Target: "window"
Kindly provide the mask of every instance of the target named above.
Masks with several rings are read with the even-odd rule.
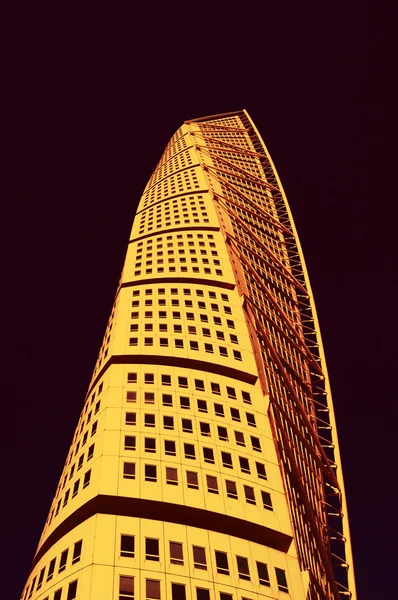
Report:
[[[137,392],[135,391],[128,391],[126,395],[126,400],[129,402],[136,402],[137,394]]]
[[[137,373],[128,373],[127,378],[128,383],[136,383],[137,381]]]
[[[155,414],[145,414],[144,417],[144,425],[147,427],[155,427]]]
[[[163,423],[164,429],[174,429],[174,418],[171,416],[163,416]]]
[[[239,498],[238,497],[237,489],[236,484],[234,481],[230,481],[226,480],[226,492],[228,497],[235,499]]]
[[[204,447],[203,450],[204,462],[212,464],[214,464],[214,453],[212,448],[208,448]]]
[[[171,384],[171,376],[169,375],[162,375],[161,377],[161,381],[162,385],[165,385],[170,386]]]
[[[233,600],[233,596],[232,595],[228,593],[220,592],[220,600]]]
[[[229,398],[236,399],[236,392],[234,388],[227,386],[226,390],[227,390],[228,399]]]
[[[189,409],[190,407],[190,401],[189,397],[181,396],[180,397],[180,404],[181,408],[185,409]]]
[[[253,450],[260,452],[261,452],[261,447],[259,438],[252,436],[250,436]]]
[[[124,441],[124,449],[127,450],[135,450],[136,448],[136,436],[125,436]]]
[[[218,573],[223,574],[229,575],[229,570],[227,553],[219,551],[215,551],[216,562],[217,570]]]
[[[159,561],[159,540],[157,539],[149,538],[145,538],[145,559],[148,560],[155,561]]]
[[[200,422],[200,429],[201,435],[206,436],[204,437],[209,437],[211,436],[210,427],[209,423]]]
[[[170,485],[178,485],[178,473],[176,468],[166,467],[166,483]]]
[[[151,453],[155,453],[156,451],[156,438],[145,438],[144,441],[144,446],[145,452]]]
[[[150,374],[146,373],[144,376],[144,380],[145,384],[154,384],[154,374]]]
[[[138,344],[138,338],[136,337],[130,337],[129,340],[129,345],[132,346],[137,346]]]
[[[199,600],[210,600],[210,592],[208,589],[200,588],[196,588],[196,599]]]
[[[127,576],[121,575],[119,581],[119,600],[129,600],[134,599],[134,577]]]
[[[193,546],[193,552],[194,568],[205,570],[207,570],[206,556],[206,552],[204,547],[201,547]]]
[[[84,474],[83,485],[83,489],[89,485],[91,476],[91,469]]]
[[[158,580],[154,580],[146,579],[146,600],[160,600],[161,596],[160,591],[160,581]]]
[[[170,600],[186,600],[186,596],[185,585],[181,584],[173,583],[171,585],[172,595],[172,599]]]
[[[88,448],[87,461],[88,461],[93,457],[94,451],[94,444],[93,444]]]
[[[58,572],[59,573],[65,570],[67,561],[68,553],[68,549],[67,549],[62,552],[59,565]]]
[[[195,385],[195,389],[198,391],[205,391],[205,387],[204,382],[205,381],[196,379],[194,381]]]
[[[198,474],[195,472],[188,471],[186,472],[187,482],[187,487],[193,489],[199,489],[198,478]]]
[[[211,353],[213,353],[213,345],[208,343],[205,343],[204,345],[205,347],[205,351]]]
[[[171,564],[183,565],[183,543],[173,542],[170,541],[169,545],[170,555],[170,560]]]
[[[244,490],[245,494],[246,502],[250,504],[256,504],[255,496],[254,492],[254,488],[250,487],[251,486],[244,485]]]
[[[209,493],[214,493],[218,494],[219,493],[218,489],[218,485],[217,478],[213,476],[207,475],[206,476],[207,484],[207,488]]]
[[[34,588],[36,580],[36,577],[34,577],[32,581],[32,583],[30,588],[29,597],[27,598],[31,598],[31,597],[33,593]],[[25,595],[26,597],[26,594]]]
[[[214,408],[216,416],[224,417],[224,410],[223,405],[216,403],[214,403]]]
[[[125,462],[123,466],[123,478],[130,479],[135,479],[135,463],[133,463]]]
[[[275,572],[278,586],[278,590],[288,593],[288,588],[286,576],[286,572],[283,570],[279,568],[275,567]]]
[[[198,411],[201,412],[207,413],[207,402],[204,400],[197,400]]]
[[[245,446],[245,441],[243,432],[241,432],[235,431],[234,434],[235,434],[235,438],[236,444],[241,446]]]
[[[217,383],[211,383],[211,389],[212,393],[219,395],[221,394],[220,385]]]
[[[263,504],[263,507],[268,510],[273,510],[271,498],[271,494],[267,492],[263,491],[261,491],[262,500]]]
[[[185,458],[190,459],[194,459],[196,458],[195,453],[195,448],[193,444],[190,444],[184,443],[184,448]]]
[[[224,441],[228,441],[228,433],[226,428],[221,426],[219,426],[217,427],[218,431],[218,436],[220,440]]]
[[[240,422],[240,415],[239,410],[235,408],[232,408],[230,409],[231,415],[232,420]]]
[[[238,572],[239,574],[239,578],[241,579],[250,581],[250,575],[248,563],[248,559],[243,557],[237,556],[236,556]]]
[[[224,467],[229,468],[233,468],[232,457],[230,453],[225,452],[221,452],[222,459],[222,463]]]
[[[262,479],[267,479],[266,471],[265,468],[264,464],[256,462],[256,468],[258,477]]]
[[[42,586],[43,578],[44,580],[45,567],[43,567],[40,572],[38,581],[37,586],[37,590],[41,588]]]
[[[191,350],[195,350],[198,351],[199,349],[199,345],[197,341],[192,341],[191,339],[190,344],[190,348]]]
[[[242,396],[243,402],[251,404],[251,400],[250,393],[243,391],[242,392]]]
[[[128,425],[136,425],[136,413],[131,412],[127,412],[125,415],[125,424]]]
[[[183,432],[192,433],[193,433],[192,422],[192,420],[188,419],[182,419],[182,428]]]
[[[179,375],[178,379],[178,383],[179,387],[186,388],[188,388],[188,379],[185,377],[180,377]]]
[[[239,460],[241,471],[245,473],[249,473],[250,475],[250,468],[248,459],[243,457],[239,457]]]
[[[257,567],[257,571],[260,585],[262,585],[270,587],[270,583],[267,564],[260,562],[256,562]]]
[[[74,546],[72,560],[72,564],[74,564],[80,561],[82,549],[82,540],[79,541],[74,544]]]
[[[249,426],[253,426],[256,427],[255,415],[250,413],[246,413],[247,422]]]
[[[144,472],[145,470],[145,481],[147,481],[156,482],[157,478],[157,470],[156,465],[145,465]]]
[[[211,336],[210,329],[206,328],[202,328],[202,333],[204,337],[209,337]],[[202,315],[201,316],[202,318]]]
[[[172,395],[168,394],[162,394],[162,402],[164,406],[172,406]]]
[[[121,534],[120,552],[120,556],[125,557],[134,558],[135,543],[135,539],[134,536]]]
[[[49,565],[49,567],[46,581],[50,581],[52,578],[54,573],[56,561],[55,557],[54,559],[52,559]]]
[[[54,593],[53,600],[61,600],[62,590],[62,588],[59,589]]]
[[[175,456],[176,454],[176,446],[175,441],[171,440],[165,440],[164,442],[165,454],[168,455]]]

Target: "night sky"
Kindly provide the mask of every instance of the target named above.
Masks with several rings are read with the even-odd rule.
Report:
[[[396,247],[392,194],[385,175],[395,170],[390,155],[385,86],[392,61],[384,47],[382,19],[363,3],[277,3],[279,8],[265,2],[236,4],[218,1],[181,10],[166,4],[160,10],[150,2],[134,12],[120,12],[109,5],[106,12],[41,12],[35,3],[10,18],[5,58],[5,175],[10,184],[3,205],[3,301],[4,369],[2,479],[3,562],[4,570],[1,599],[19,599],[63,467],[111,309],[136,208],[142,192],[169,139],[184,120],[246,108],[267,145],[287,193],[305,255],[321,326],[333,394],[347,494],[359,600],[377,600],[394,597],[396,515],[391,479],[397,470],[392,464],[396,436],[394,327],[397,285],[395,269]]]

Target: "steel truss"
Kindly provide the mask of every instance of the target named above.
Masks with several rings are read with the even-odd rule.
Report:
[[[287,494],[301,569],[309,571],[309,599],[336,600],[353,595],[348,588],[348,569],[343,528],[343,499],[338,477],[327,383],[323,373],[321,349],[302,259],[285,200],[272,164],[245,112],[188,122],[213,194],[215,206],[221,218],[220,223],[235,270],[249,330],[255,332],[253,344],[264,394],[270,393],[270,418]]]

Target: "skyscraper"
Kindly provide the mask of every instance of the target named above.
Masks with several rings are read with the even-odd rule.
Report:
[[[317,318],[301,249],[284,192],[266,147],[245,110],[185,122],[170,141],[144,191],[133,223],[126,258],[107,328],[80,417],[23,594],[22,600],[166,599],[175,600],[251,600],[263,598],[293,598],[297,600],[356,598],[346,505],[332,402]]]

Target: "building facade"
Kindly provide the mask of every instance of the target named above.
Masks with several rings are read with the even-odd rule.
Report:
[[[135,217],[120,282],[86,399],[21,600],[191,600],[256,600],[265,599],[324,600],[356,597],[345,497],[331,395],[315,309],[301,249],[284,192],[268,152],[246,110],[185,122],[172,138],[145,189]]]

